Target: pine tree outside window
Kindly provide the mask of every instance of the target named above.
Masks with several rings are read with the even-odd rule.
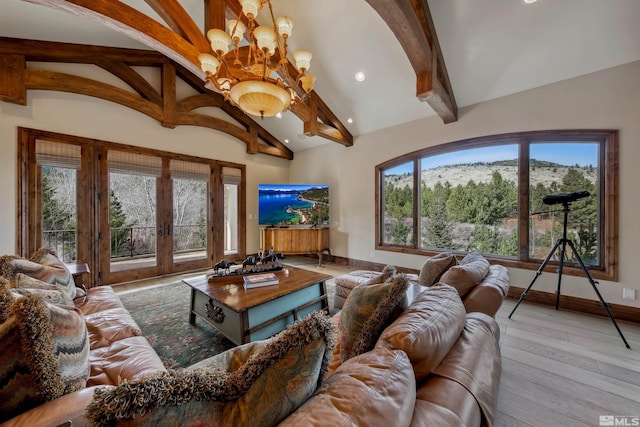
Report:
[[[450,143],[408,154],[376,166],[378,180],[377,249],[429,255],[445,250],[461,254],[477,251],[502,264],[522,268],[536,268],[562,235],[562,206],[542,204],[544,195],[588,191],[590,196],[572,203],[568,227],[568,236],[575,244],[579,256],[593,273],[594,277],[616,280],[617,241],[617,184],[618,143],[616,131],[545,131],[492,136]],[[578,267],[576,257],[569,251],[567,259],[569,275],[572,267]]]

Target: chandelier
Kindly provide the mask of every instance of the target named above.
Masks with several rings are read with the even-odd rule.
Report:
[[[246,113],[263,118],[273,116],[306,99],[313,88],[316,77],[307,72],[312,58],[311,52],[304,50],[293,51],[296,71],[287,59],[287,41],[291,34],[294,23],[292,19],[286,16],[274,17],[271,0],[239,0],[243,10],[236,19],[228,20],[226,26],[228,33],[221,29],[210,29],[207,33],[213,54],[203,52],[198,57],[207,80],[205,87],[216,90],[224,95],[225,99],[237,106]],[[269,7],[272,26],[256,25],[255,19],[265,2]],[[247,30],[248,45],[239,46]],[[245,16],[248,23],[248,27],[243,23],[241,14]]]

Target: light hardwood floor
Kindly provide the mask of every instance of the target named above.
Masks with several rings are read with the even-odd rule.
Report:
[[[501,348],[503,367],[499,393],[497,426],[513,427],[520,426],[599,426],[599,417],[603,415],[626,416],[640,416],[640,324],[616,321],[632,349],[627,349],[609,318],[555,309],[525,301],[518,307],[510,320],[508,316],[516,302],[509,300],[504,302],[496,317],[501,329]]]
[[[495,317],[501,328],[502,373],[495,426],[501,427],[517,427],[522,426],[543,427],[599,426],[599,417],[603,415],[626,416],[640,416],[640,323],[617,321],[632,350],[626,349],[610,318],[566,311],[523,301],[510,320],[509,315],[516,301],[506,300]],[[285,258],[285,263],[326,273],[335,277],[354,269],[350,267],[328,263],[319,269],[315,260],[303,257]],[[156,280],[115,287],[118,292],[130,292],[152,283],[159,284]],[[183,276],[162,279],[162,284],[180,280]],[[333,279],[328,284],[328,294],[332,294]]]

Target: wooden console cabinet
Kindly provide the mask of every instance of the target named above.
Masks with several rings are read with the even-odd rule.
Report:
[[[260,239],[261,249],[269,250],[272,246],[275,252],[281,252],[286,255],[317,254],[319,258],[319,266],[322,262],[323,253],[326,251],[330,254],[329,241],[329,228],[261,228],[260,233]]]

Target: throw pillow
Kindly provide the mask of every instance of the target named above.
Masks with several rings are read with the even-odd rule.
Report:
[[[386,282],[392,278],[397,272],[396,266],[390,265],[386,265],[383,269],[378,275],[371,278],[364,282],[365,285],[377,284]]]
[[[74,306],[74,302],[60,287],[42,281],[20,273],[19,272],[16,276],[14,293],[24,296],[26,295],[35,294],[42,296],[45,301],[51,304]]]
[[[276,425],[308,399],[317,388],[326,371],[333,346],[333,330],[330,320],[323,313],[314,313],[264,342],[246,344],[202,362],[191,368],[171,371],[129,382],[124,382],[116,387],[100,389],[95,392],[94,399],[87,409],[87,417],[97,425],[110,425],[116,421],[120,424],[151,425]],[[229,365],[221,369],[220,359]]]
[[[72,275],[63,262],[59,260],[56,254],[53,250],[45,248],[41,248],[28,259],[15,256],[4,256],[0,257],[0,273],[10,280],[15,281],[18,273],[22,273],[26,275],[56,286],[65,292],[71,299],[75,298],[76,288]]]
[[[412,425],[416,393],[416,384],[411,364],[405,352],[376,347],[374,350],[352,358],[339,367],[334,374],[323,383],[312,397],[303,404],[299,409],[284,420],[279,426],[296,427],[300,426],[311,427],[340,426],[389,426],[400,427]]]
[[[84,387],[89,376],[89,349],[87,331],[81,315],[77,309],[48,304],[38,295],[28,295],[15,300],[11,307],[9,317],[0,327],[0,340],[3,350],[0,354],[0,378],[4,379],[0,387],[0,423],[33,407]]]
[[[462,298],[481,282],[488,272],[490,267],[489,263],[480,253],[469,253],[460,261],[459,265],[453,266],[442,275],[440,282],[453,286],[458,292]]]
[[[342,363],[350,358],[368,351],[373,348],[381,332],[389,324],[403,311],[407,304],[406,292],[409,282],[405,274],[394,275],[390,282],[368,285],[360,285],[353,289],[345,301],[342,311],[339,326],[341,359]]]
[[[458,339],[464,327],[466,319],[466,311],[459,295],[453,287],[446,285],[442,285],[427,288],[417,296],[408,307],[381,335],[375,347],[381,347],[404,351],[411,360],[417,383],[426,377],[445,357]]]
[[[453,254],[449,252],[443,252],[427,259],[423,265],[419,275],[419,283],[420,285],[429,287],[436,283],[445,272],[451,267],[457,264],[457,260]]]
[[[4,323],[8,319],[10,315],[10,310],[13,303],[15,299],[15,297],[11,291],[8,280],[3,277],[0,277],[0,324]]]

